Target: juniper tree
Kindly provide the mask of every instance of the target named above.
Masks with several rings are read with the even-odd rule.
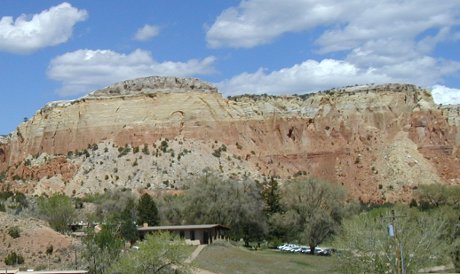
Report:
[[[138,223],[140,224],[147,223],[152,226],[156,226],[160,223],[158,209],[155,202],[149,194],[145,193],[141,196],[137,206],[138,219]]]

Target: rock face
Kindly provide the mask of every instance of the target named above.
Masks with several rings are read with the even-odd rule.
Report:
[[[410,199],[411,192],[420,184],[460,184],[460,118],[458,106],[441,107],[434,104],[429,92],[411,85],[392,84],[373,86],[359,86],[300,96],[240,96],[226,99],[212,86],[193,78],[149,77],[119,83],[95,92],[74,101],[50,103],[0,142],[0,173],[9,185],[30,193],[61,191],[76,195],[117,187],[123,187],[138,190],[173,189],[180,188],[190,176],[203,174],[209,170],[231,177],[249,176],[260,181],[269,176],[279,176],[282,180],[301,175],[316,176],[345,186],[351,195],[364,201],[380,202]]]
[[[193,91],[207,93],[217,93],[217,89],[211,85],[195,78],[187,78],[165,77],[153,76],[151,77],[143,78],[132,80],[128,80],[121,82],[115,84],[100,90],[94,92],[88,95],[88,97],[123,96],[134,96],[144,94],[167,93],[173,92],[178,93],[183,93]]]

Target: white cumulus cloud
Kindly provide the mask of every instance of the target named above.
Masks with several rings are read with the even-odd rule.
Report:
[[[441,58],[436,55],[435,49],[441,43],[450,43],[452,47],[458,47],[460,19],[460,1],[404,0],[377,1],[373,0],[242,0],[239,5],[225,10],[218,16],[207,32],[207,43],[210,48],[250,48],[269,43],[287,33],[302,32],[305,38],[305,48],[322,55],[318,60],[308,60],[290,67],[271,71],[260,69],[255,72],[242,73],[219,83],[222,89],[231,94],[243,92],[294,92],[373,82],[377,83],[385,81],[412,83],[427,87],[442,82],[445,77],[457,73],[460,69],[460,62],[452,55]],[[337,55],[337,51],[344,55],[343,60],[327,59]],[[306,44],[313,38],[314,44]]]
[[[434,85],[431,92],[435,103],[440,104],[460,104],[460,89],[451,88],[441,85]]]
[[[287,0],[283,1],[275,0],[246,0],[241,2],[239,6],[226,9],[219,15],[207,32],[207,40],[210,47],[252,47],[271,42],[274,39],[288,32],[298,32],[311,30],[317,27],[324,27],[317,43],[321,46],[321,50],[327,52],[353,49],[365,41],[389,37],[397,40],[401,39],[412,40],[421,35],[418,39],[429,36],[425,31],[430,30],[437,30],[458,24],[458,17],[460,13],[460,2],[456,1],[408,0],[393,1],[355,0]]]
[[[234,95],[246,93],[252,93],[259,94],[263,93],[280,94],[304,93],[310,91],[314,91],[356,84],[378,83],[391,82],[393,79],[385,75],[375,73],[372,69],[362,70],[351,64],[344,61],[330,59],[326,59],[319,62],[312,60],[308,60],[290,67],[271,72],[266,72],[262,68],[253,73],[243,73],[232,78],[216,84],[225,95]]]
[[[14,20],[12,16],[5,16],[0,19],[0,51],[4,51],[14,53],[30,53],[42,48],[53,46],[66,42],[71,36],[76,23],[86,20],[88,16],[86,11],[75,8],[70,4],[65,2],[42,12],[31,16],[25,15],[21,15]]]
[[[137,31],[134,37],[135,40],[142,41],[146,41],[158,35],[159,35],[159,27],[152,25],[145,25]]]
[[[325,0],[321,1],[301,0],[287,0],[283,1],[275,0],[249,0],[242,1],[238,7],[232,7],[223,11],[212,25],[207,32],[207,41],[209,46],[214,48],[223,47],[244,47],[248,48],[268,43],[277,37],[287,32],[293,32],[306,30],[323,24],[327,24],[335,21],[342,16],[346,10],[343,6],[348,6],[347,2],[355,2],[353,1],[335,1]]]
[[[158,62],[153,59],[150,52],[144,50],[138,49],[128,54],[120,53],[110,50],[95,50],[84,49],[59,55],[51,61],[48,70],[48,77],[62,83],[62,87],[57,91],[61,96],[80,95],[116,82],[129,79],[154,75],[165,76],[187,76],[208,74],[214,72],[213,65],[215,58],[211,56],[200,60],[196,59],[192,59],[185,62],[176,62],[170,61]]]

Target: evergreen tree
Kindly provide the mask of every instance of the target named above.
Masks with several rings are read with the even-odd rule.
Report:
[[[159,216],[158,209],[155,202],[149,194],[146,193],[141,196],[137,207],[138,217],[138,223],[140,224],[147,223],[151,226],[155,226],[159,224]]]
[[[280,199],[281,201],[281,198],[278,183],[274,177],[272,176],[268,182],[265,181],[263,187],[262,195],[265,203],[265,210],[264,210],[268,216],[269,216],[275,213],[279,213],[282,211]]]
[[[133,200],[131,198],[127,203],[125,208],[121,213],[119,221],[120,221],[120,233],[123,238],[128,241],[132,244],[135,243],[138,238],[138,233],[136,223],[135,225],[136,219],[136,208]]]

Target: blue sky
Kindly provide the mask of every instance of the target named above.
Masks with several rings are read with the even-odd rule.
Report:
[[[436,101],[445,104],[460,104],[460,0],[283,0],[264,0],[226,1],[205,0],[187,1],[169,0],[107,1],[1,0],[0,5],[0,90],[2,98],[0,109],[0,134],[8,134],[26,117],[30,117],[47,102],[77,98],[115,82],[133,78],[154,75],[193,76],[215,84],[225,96],[247,93],[289,94],[303,93],[356,84],[395,82],[412,83],[431,90]]]

